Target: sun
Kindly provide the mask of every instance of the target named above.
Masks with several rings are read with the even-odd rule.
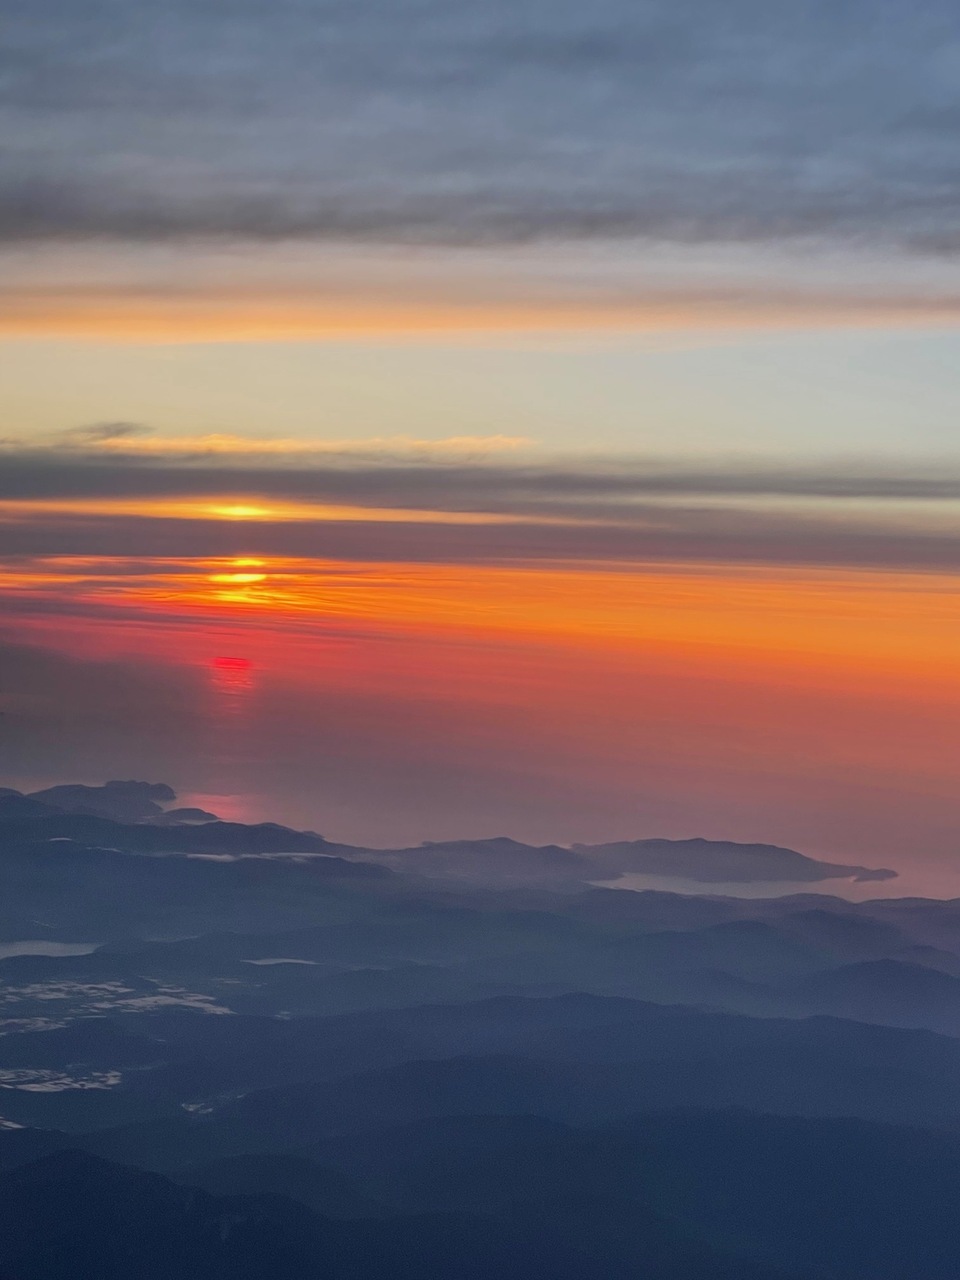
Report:
[[[268,508],[252,504],[234,503],[230,504],[212,506],[209,511],[218,518],[230,520],[259,519],[268,518],[271,514]]]

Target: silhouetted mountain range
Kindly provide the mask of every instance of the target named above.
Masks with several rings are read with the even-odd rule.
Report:
[[[381,864],[407,873],[489,884],[540,883],[613,879],[626,872],[671,877],[704,883],[773,881],[812,882],[840,878],[862,880],[895,878],[896,871],[823,862],[779,846],[710,841],[652,839],[595,845],[533,847],[504,837],[482,840],[429,842],[415,848],[371,850],[331,844],[312,832],[300,832],[268,823],[250,826],[225,822],[201,809],[166,809],[177,797],[167,784],[113,780],[100,787],[66,784],[24,795],[11,789],[0,790],[0,840],[15,841],[71,840],[80,845],[97,845],[143,853],[170,852],[243,855],[281,853],[316,853]]]
[[[960,1190],[960,902],[887,899],[858,903],[809,891],[766,899],[623,890],[595,884],[641,873],[707,883],[873,878],[889,873],[813,860],[776,846],[661,840],[539,849],[503,838],[388,850],[359,850],[276,825],[225,823],[202,810],[181,809],[162,784],[123,782],[0,794],[0,1241],[0,1280],[202,1280],[270,1276],[280,1280],[478,1280],[491,1276],[559,1280],[957,1280],[960,1242],[954,1202]]]

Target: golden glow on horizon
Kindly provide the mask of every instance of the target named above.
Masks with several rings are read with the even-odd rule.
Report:
[[[721,670],[792,672],[788,678],[856,684],[882,679],[927,687],[940,698],[960,693],[960,576],[948,575],[685,566],[620,566],[588,565],[510,568],[445,565],[350,563],[277,557],[125,562],[115,558],[51,558],[0,570],[0,589],[13,607],[55,601],[65,616],[75,608],[95,628],[96,616],[150,619],[153,627],[182,626],[201,636],[210,625],[239,626],[293,646],[320,628],[360,628],[367,636],[420,636],[424,644],[469,642],[577,649],[602,663],[616,653],[617,661],[656,653],[678,664],[707,657]]]
[[[667,333],[681,331],[939,327],[960,325],[960,309],[952,299],[882,297],[858,299],[795,295],[783,297],[653,295],[625,303],[613,298],[592,305],[561,299],[533,303],[506,298],[498,302],[441,300],[411,303],[402,300],[310,299],[252,294],[203,295],[124,292],[113,295],[92,290],[53,296],[45,292],[9,294],[0,317],[0,337],[59,338],[165,343],[393,340],[455,340],[493,334]]]
[[[960,702],[960,575],[764,569],[670,565],[513,567],[364,563],[268,556],[134,560],[87,556],[0,563],[1,635],[17,644],[60,652],[76,662],[131,664],[147,675],[164,666],[208,670],[218,656],[240,655],[256,672],[265,705],[284,709],[269,731],[286,742],[287,726],[312,707],[331,707],[371,740],[370,761],[380,760],[384,742],[405,742],[408,726],[433,759],[500,770],[505,758],[563,787],[593,786],[629,796],[642,768],[644,788],[677,787],[725,803],[734,782],[750,798],[750,815],[769,801],[768,786],[801,787],[814,826],[817,805],[842,789],[844,814],[855,779],[861,805],[879,813],[889,796],[953,803]]]
[[[876,837],[894,866],[897,843],[922,828],[953,857],[960,712],[960,575],[656,566],[485,567],[366,563],[241,555],[197,558],[46,557],[0,562],[1,637],[33,655],[40,673],[58,669],[52,653],[66,656],[60,685],[21,691],[7,679],[6,712],[44,729],[55,701],[84,683],[89,661],[92,707],[108,680],[140,681],[147,690],[129,713],[138,732],[153,732],[159,709],[178,733],[210,716],[195,705],[197,688],[243,707],[257,754],[228,780],[233,790],[255,794],[272,767],[310,779],[341,751],[365,779],[386,764],[401,779],[409,756],[418,768],[441,768],[439,789],[458,771],[486,787],[506,778],[508,791],[549,807],[560,794],[594,796],[600,822],[610,800],[635,834],[651,834],[649,802],[670,801],[670,833],[686,836],[689,812],[718,814],[717,838],[782,839],[826,856]],[[203,790],[212,790],[209,741],[183,760],[192,771],[204,760]],[[224,705],[214,714],[214,733],[231,739]],[[342,776],[333,767],[331,796]]]

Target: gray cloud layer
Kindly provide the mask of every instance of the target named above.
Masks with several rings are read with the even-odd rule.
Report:
[[[107,461],[21,454],[7,453],[0,474],[0,499],[25,501],[28,506],[0,521],[0,555],[22,557],[66,554],[121,557],[274,555],[351,560],[474,563],[569,561],[745,563],[960,571],[957,504],[960,499],[960,473],[917,469],[912,474],[822,467],[803,469],[749,466],[686,470],[629,461],[559,466],[377,464],[272,468],[201,464],[176,466],[119,458]],[[210,518],[30,510],[31,500],[237,498],[314,500],[369,509],[368,518],[234,521]],[[449,522],[424,521],[419,511],[446,511]],[[384,522],[381,510],[407,511],[407,519]],[[489,522],[456,521],[472,513],[488,513]]]
[[[269,556],[352,562],[461,564],[465,565],[602,564],[630,566],[663,563],[864,569],[958,573],[960,569],[960,538],[902,527],[819,524],[780,513],[759,517],[753,512],[706,513],[683,509],[645,513],[649,520],[602,525],[438,524],[417,522],[385,523],[377,520],[239,524],[217,520],[134,517],[52,517],[39,522],[0,524],[0,555],[12,559],[59,556],[162,558]]]
[[[831,463],[803,466],[743,461],[737,463],[691,466],[629,458],[589,460],[561,464],[405,463],[345,455],[337,464],[260,465],[226,456],[213,462],[201,455],[176,464],[120,454],[104,460],[84,452],[52,449],[44,452],[13,447],[0,452],[0,500],[246,496],[345,503],[396,508],[529,515],[585,512],[599,516],[617,512],[617,503],[656,498],[783,498],[879,501],[948,502],[960,500],[960,469],[948,463],[883,468],[875,464]],[[83,430],[82,441],[98,430],[109,438],[138,433],[135,424],[112,424]]]
[[[803,236],[872,240],[927,253],[954,253],[960,244],[960,176],[955,148],[960,112],[960,20],[952,0],[801,0],[788,6],[761,0],[600,0],[587,7],[572,0],[490,0],[480,7],[461,0],[242,0],[227,6],[208,0],[35,0],[30,6],[4,0],[2,46],[0,240],[219,236],[477,243],[634,236],[675,241],[768,242]]]

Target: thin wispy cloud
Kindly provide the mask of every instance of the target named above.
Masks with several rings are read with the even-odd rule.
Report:
[[[229,460],[341,458],[345,460],[381,459],[418,460],[437,458],[463,461],[520,449],[534,443],[526,437],[502,435],[473,436],[469,435],[432,439],[401,435],[342,440],[271,437],[258,438],[227,433],[184,435],[158,434],[143,425],[119,423],[69,429],[51,446],[54,451],[73,450],[89,456],[118,455],[128,459],[151,458],[193,461],[222,457]]]

